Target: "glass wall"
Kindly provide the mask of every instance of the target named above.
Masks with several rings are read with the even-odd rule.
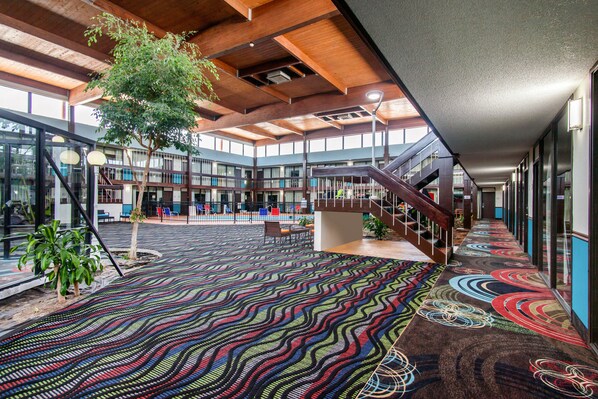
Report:
[[[59,174],[72,191],[74,197],[81,205],[85,213],[89,208],[89,217],[93,217],[93,207],[90,200],[93,184],[89,184],[89,170],[85,157],[92,147],[90,141],[59,130],[48,130],[35,122],[6,111],[0,111],[0,202],[2,206],[3,252],[5,260],[10,257],[9,250],[16,240],[15,234],[32,232],[36,227],[52,220],[60,220],[62,228],[71,228],[83,226],[84,221],[78,207],[60,180]],[[58,173],[51,167],[51,163],[46,158],[46,153],[56,166]]]
[[[542,178],[542,210],[542,254],[541,259],[542,263],[541,268],[542,272],[550,279],[551,270],[552,266],[551,261],[551,231],[552,225],[551,221],[552,205],[552,197],[553,151],[553,145],[552,132],[548,132],[543,141],[542,163],[543,167]]]
[[[556,174],[556,190],[555,194],[556,204],[556,260],[555,264],[556,274],[556,288],[563,299],[571,306],[571,256],[572,234],[572,195],[571,188],[572,178],[571,135],[567,130],[567,120],[566,115],[559,120],[557,130]]]

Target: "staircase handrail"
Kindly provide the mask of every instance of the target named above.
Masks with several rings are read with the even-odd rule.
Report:
[[[312,169],[312,177],[316,178],[339,177],[367,177],[373,179],[400,198],[415,209],[446,230],[450,230],[453,225],[453,214],[413,187],[386,170],[381,170],[370,165],[364,166],[352,166],[334,167],[316,168]]]
[[[383,170],[393,173],[404,164],[412,158],[418,154],[428,146],[438,139],[436,135],[431,131],[425,135],[422,139],[412,145],[400,154],[391,162],[386,166]]]

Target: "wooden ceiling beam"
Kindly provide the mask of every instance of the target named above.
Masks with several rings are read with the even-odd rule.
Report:
[[[238,127],[238,128],[257,135],[273,140],[277,140],[280,138],[279,137],[260,127],[252,125],[245,125],[247,126],[242,126]]]
[[[332,121],[326,120],[322,118],[317,118],[319,119],[323,122],[328,124],[334,128],[340,130],[342,130],[343,126],[339,123],[335,121]]]
[[[212,111],[206,109],[198,106],[196,106],[195,108],[194,106],[194,111],[202,118],[213,121],[216,121],[221,115]]]
[[[21,54],[16,53],[13,51],[9,51],[0,45],[0,58],[4,58],[22,64],[49,72],[83,82],[87,81],[89,77],[83,74],[55,65],[51,63],[32,58]]]
[[[36,92],[55,94],[65,98],[68,96],[68,90],[66,89],[55,86],[34,80],[0,71],[0,82],[9,87],[12,87],[21,90]]]
[[[91,90],[86,91],[87,85],[89,84],[85,83],[81,85],[74,88],[69,91],[68,101],[70,106],[82,105],[102,98],[103,94],[103,91],[97,87]]]
[[[244,47],[251,42],[258,43],[313,23],[340,14],[331,0],[276,0],[268,3],[254,9],[252,13],[252,20],[248,21],[219,24],[199,33],[188,41],[198,45],[205,57],[214,58],[222,56]]]
[[[361,105],[365,103],[370,103],[373,101],[367,99],[365,95],[368,91],[376,89],[384,91],[386,99],[391,100],[405,97],[403,93],[395,84],[388,82],[383,82],[353,88],[349,88],[347,95],[340,95],[337,93],[328,93],[305,97],[295,100],[290,104],[277,103],[263,106],[246,115],[240,115],[232,114],[223,116],[214,122],[206,121],[200,121],[195,131],[205,131],[236,127],[243,125],[260,123],[274,120],[285,119],[297,116],[309,115],[317,112],[326,111]]]
[[[224,0],[224,2],[234,9],[245,18],[249,21],[253,20],[252,19],[252,9],[240,0]]]
[[[264,73],[291,66],[302,63],[294,57],[286,57],[284,58],[267,62],[238,70],[238,76],[242,78],[256,74]]]
[[[285,120],[275,120],[273,121],[269,121],[268,123],[278,127],[280,127],[290,131],[297,135],[302,136],[303,136],[304,132],[300,129],[290,122]]]
[[[389,122],[387,118],[382,117],[377,111],[376,115],[376,119],[381,123],[384,125],[388,125]],[[372,110],[368,109],[369,108],[365,106],[361,106],[362,109],[372,115],[373,109]]]
[[[11,28],[54,44],[89,57],[106,63],[109,56],[88,46],[71,40],[56,34],[37,27],[23,21],[11,17],[4,14],[0,14],[0,24],[7,26]]]
[[[305,78],[306,74],[302,71],[297,68],[298,67],[292,66],[288,66],[289,69],[296,74],[301,78]]]
[[[217,130],[219,131],[210,132],[209,134],[211,135],[224,137],[230,139],[236,140],[241,142],[253,145],[255,145],[255,141],[245,137],[239,136],[235,134],[223,131]]]
[[[134,21],[144,24],[150,32],[154,33],[158,37],[164,37],[167,32],[163,29],[152,23],[140,17],[117,5],[108,0],[80,0],[87,4],[92,6],[100,11],[109,13],[122,19]]]
[[[295,57],[339,90],[342,94],[347,94],[348,87],[344,84],[328,70],[312,58],[302,49],[294,43],[285,35],[281,35],[274,38],[274,40]]]
[[[274,97],[280,100],[289,104],[291,103],[292,99],[288,96],[282,93],[267,85],[263,86],[256,86],[245,80],[239,77],[239,70],[223,61],[219,59],[213,59],[212,61],[217,68],[221,71],[235,78],[239,81]],[[245,109],[242,113],[246,113]]]

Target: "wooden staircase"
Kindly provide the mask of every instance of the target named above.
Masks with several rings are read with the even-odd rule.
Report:
[[[417,189],[390,172],[369,166],[353,166],[355,167],[317,168],[312,170],[312,177],[318,179],[317,191],[318,196],[314,203],[317,211],[371,213],[437,263],[447,263],[452,254],[453,214],[438,205],[427,196],[420,193]],[[338,193],[341,188],[344,194],[342,198],[330,197],[329,193]]]

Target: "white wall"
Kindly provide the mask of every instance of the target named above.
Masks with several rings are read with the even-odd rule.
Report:
[[[314,248],[317,252],[324,250],[354,241],[362,239],[363,231],[363,221],[361,213],[338,212],[326,212],[316,211],[314,223],[315,225]]]
[[[590,92],[590,75],[582,83],[574,93],[573,98],[583,98],[583,113],[584,125],[583,129],[571,132],[572,136],[572,147],[573,179],[572,183],[573,203],[573,231],[582,234],[587,235],[589,231],[589,189],[590,183],[589,179],[590,143],[590,125],[591,121]]]

